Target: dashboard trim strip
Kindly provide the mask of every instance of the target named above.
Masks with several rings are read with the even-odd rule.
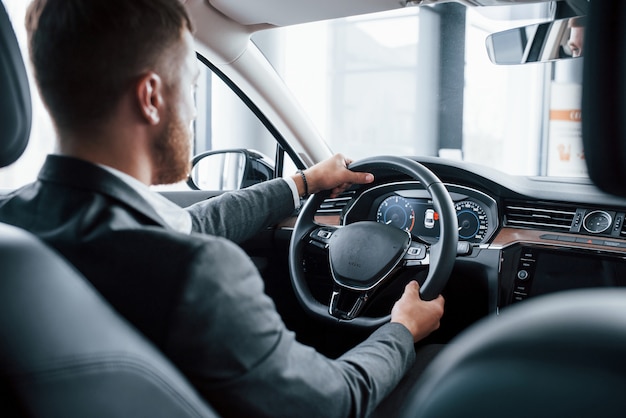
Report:
[[[571,249],[577,248],[582,249],[591,249],[607,253],[620,254],[626,254],[626,247],[618,247],[610,245],[602,245],[597,243],[598,240],[585,235],[576,234],[552,233],[542,230],[534,230],[504,227],[497,234],[489,248],[500,250],[513,245],[520,244],[540,244],[544,245],[548,244],[554,247],[561,247]],[[626,243],[622,240],[601,238],[603,239],[600,241],[614,243],[616,245]],[[565,240],[558,240],[556,236],[571,239]],[[555,239],[546,239],[545,236],[554,236]]]

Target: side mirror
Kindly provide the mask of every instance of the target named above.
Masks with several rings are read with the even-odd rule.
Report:
[[[506,65],[554,61],[562,59],[583,57],[583,44],[586,22],[586,15],[556,20],[547,23],[535,24],[496,33],[488,36],[486,40],[487,51],[490,59],[493,63]]]
[[[255,151],[243,149],[232,149],[228,150],[210,151],[199,154],[192,159],[192,168],[187,180],[187,184],[191,189],[216,191],[237,190],[271,179],[274,175],[274,168],[272,162],[264,155]]]

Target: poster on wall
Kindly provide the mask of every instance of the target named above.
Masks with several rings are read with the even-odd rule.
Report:
[[[548,163],[547,172],[548,176],[567,177],[587,177],[587,172],[582,141],[581,110],[581,85],[577,83],[565,83],[553,82],[551,88],[551,97],[548,146]]]

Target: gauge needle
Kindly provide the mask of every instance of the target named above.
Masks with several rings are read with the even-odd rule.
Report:
[[[384,223],[388,225],[393,222],[391,221],[393,220],[388,220],[390,221],[388,221]]]

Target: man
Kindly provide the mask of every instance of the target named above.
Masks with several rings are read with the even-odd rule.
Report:
[[[234,244],[292,213],[299,196],[330,188],[337,194],[351,184],[372,182],[372,174],[352,172],[345,167],[350,162],[339,154],[290,178],[274,180],[182,209],[149,190],[148,185],[175,182],[185,177],[189,169],[190,125],[195,115],[192,93],[197,73],[190,21],[178,0],[34,0],[27,14],[30,54],[41,95],[54,121],[58,139],[58,155],[49,155],[36,182],[0,199],[0,220],[32,231],[64,255],[93,283],[103,296],[178,365],[209,403],[224,416],[363,416],[369,414],[410,368],[415,356],[413,343],[437,328],[443,311],[443,299],[421,302],[416,282],[410,283],[392,311],[392,321],[338,359],[332,360],[295,341],[294,335],[286,329],[269,298],[263,292],[263,282],[250,259]]]
[[[570,29],[570,33],[567,45],[571,53],[572,57],[583,57],[584,36],[586,21],[586,17],[575,17],[569,19],[568,24],[568,28]]]

